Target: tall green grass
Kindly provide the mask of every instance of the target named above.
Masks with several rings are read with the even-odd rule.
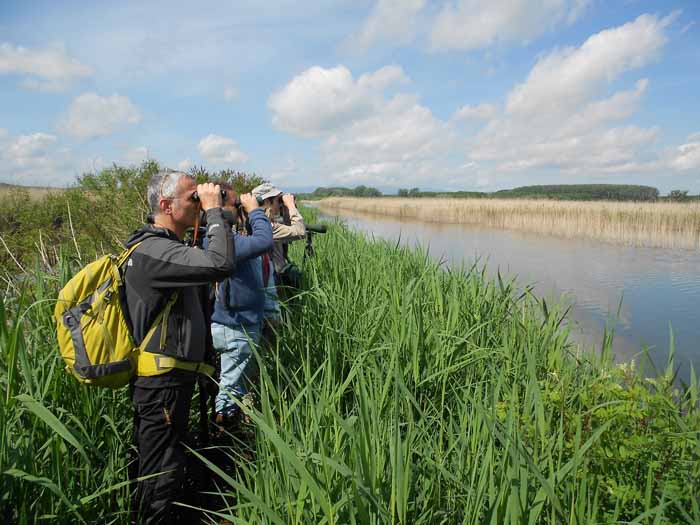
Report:
[[[43,521],[85,522],[97,516],[127,523],[128,489],[125,485],[130,432],[128,402],[124,391],[88,389],[80,385],[64,371],[57,347],[53,311],[57,291],[72,274],[65,256],[54,274],[38,268],[11,287],[0,300],[0,383],[3,389],[0,404],[0,473],[2,484],[0,504],[5,523],[32,523]]]
[[[674,386],[672,356],[667,373],[646,381],[630,366],[613,366],[608,336],[599,353],[582,353],[570,344],[562,321],[564,313],[499,278],[490,282],[477,267],[446,272],[423,252],[409,250],[384,242],[370,242],[337,226],[318,241],[317,258],[306,267],[307,289],[296,299],[278,344],[262,354],[261,409],[251,415],[258,428],[257,461],[243,464],[239,477],[228,479],[230,510],[220,514],[237,523],[518,523],[700,523],[700,425],[697,382],[682,392]]]
[[[327,235],[316,237],[316,257],[305,264],[306,289],[291,300],[275,346],[261,351],[260,407],[249,414],[257,431],[255,460],[243,459],[236,473],[220,473],[221,510],[211,518],[239,523],[520,523],[700,523],[700,420],[696,378],[684,389],[674,385],[672,352],[667,372],[647,380],[630,366],[613,366],[608,337],[597,352],[583,353],[569,343],[562,312],[503,279],[489,280],[479,267],[447,272],[424,253],[366,239],[335,224]],[[126,484],[132,421],[126,393],[85,388],[64,372],[57,351],[52,313],[55,294],[76,267],[65,254],[51,271],[37,267],[8,285],[0,303],[0,504],[5,522],[31,523],[49,521],[126,523],[130,487]],[[300,260],[300,245],[292,250]]]

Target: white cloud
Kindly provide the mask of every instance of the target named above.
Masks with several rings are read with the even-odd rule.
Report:
[[[6,158],[20,164],[27,162],[31,159],[45,154],[49,146],[56,142],[56,136],[40,132],[29,135],[21,135],[9,144],[5,152]]]
[[[388,66],[354,79],[352,74],[344,65],[327,70],[316,65],[294,78],[280,91],[271,97],[268,104],[276,127],[303,137],[323,138],[320,148],[324,172],[338,182],[384,184],[405,183],[436,175],[435,164],[448,147],[450,137],[448,125],[433,116],[430,110],[419,103],[416,97],[408,94],[390,94],[390,87],[410,83],[400,66]]]
[[[533,171],[553,170],[562,173],[591,176],[619,173],[643,172],[659,166],[658,155],[653,154],[653,146],[658,137],[658,129],[624,125],[624,121],[634,114],[649,85],[647,78],[637,81],[633,89],[618,91],[602,99],[598,98],[608,85],[627,71],[642,67],[658,56],[666,41],[665,29],[673,17],[660,18],[643,14],[633,22],[592,35],[579,47],[556,51],[539,59],[524,82],[514,87],[507,96],[504,112],[496,116],[468,144],[468,158],[481,162],[487,162],[497,170],[528,173]]]
[[[216,164],[238,164],[247,162],[248,157],[245,153],[241,151],[237,143],[233,140],[226,137],[210,134],[200,140],[197,147],[200,154],[209,162]]]
[[[0,75],[21,75],[25,77],[22,83],[24,87],[31,89],[53,91],[61,91],[66,89],[77,79],[92,75],[92,69],[82,64],[68,55],[63,45],[56,45],[40,49],[30,49],[4,42],[0,46]]]
[[[128,164],[141,164],[144,160],[148,160],[150,158],[149,149],[146,147],[135,147],[127,150],[124,155],[124,161]]]
[[[108,166],[108,164],[105,159],[102,155],[98,155],[91,158],[83,159],[80,163],[79,174],[89,173],[95,174]]]
[[[322,145],[325,165],[336,180],[343,182],[361,182],[385,185],[392,185],[425,182],[428,178],[433,183],[437,183],[442,174],[436,167],[436,163],[449,149],[451,139],[447,125],[434,117],[429,109],[419,104],[415,97],[408,95],[396,95],[381,106],[370,116],[356,121],[328,137]]]
[[[588,132],[596,129],[603,124],[623,120],[629,117],[636,111],[649,83],[648,79],[641,79],[636,84],[634,90],[617,92],[607,99],[591,102],[580,111],[572,115],[561,128],[560,134],[564,136],[570,136]]]
[[[71,104],[67,112],[59,123],[58,129],[80,140],[109,135],[119,128],[129,124],[135,124],[141,121],[141,115],[139,109],[126,97],[115,94],[111,96],[102,97],[94,93],[86,93],[77,97]]]
[[[181,160],[177,165],[177,169],[184,172],[188,172],[193,166],[194,164],[192,160],[188,158]]]
[[[664,31],[673,18],[669,17],[661,19],[651,15],[642,15],[634,21],[619,27],[602,31],[588,38],[581,47],[558,50],[538,60],[525,82],[517,86],[509,94],[506,107],[509,113],[525,116],[532,116],[544,111],[548,113],[569,111],[588,99],[602,87],[626,71],[642,67],[657,57],[667,40]]]
[[[344,66],[327,69],[315,66],[295,77],[282,89],[272,95],[268,101],[268,106],[271,111],[274,126],[281,130],[305,137],[317,137],[344,127],[355,120],[370,116],[381,100],[381,91],[393,84],[408,81],[402,69],[397,66],[387,66],[371,74],[362,75],[356,82],[353,78],[352,73]]]
[[[71,171],[72,163],[71,155],[68,150],[58,147],[57,137],[51,134],[40,132],[12,137],[6,131],[4,134],[0,133],[0,179],[11,183],[27,185],[64,185],[76,174]]]
[[[465,50],[484,48],[496,43],[525,42],[562,23],[571,23],[577,19],[591,1],[587,0],[549,0],[538,2],[526,0],[459,0],[454,3],[447,3],[438,14],[434,21],[431,31],[431,45],[434,50],[448,50],[452,49]]]
[[[223,96],[226,101],[231,101],[237,98],[238,96],[238,90],[234,87],[230,86],[226,86],[224,90]]]
[[[282,164],[272,169],[266,177],[271,182],[279,187],[283,184],[293,179],[299,175],[300,171],[304,171],[293,157],[287,157],[280,163]]]
[[[424,8],[426,0],[378,0],[359,32],[351,37],[348,45],[363,52],[377,43],[400,44],[407,44],[414,38],[417,27],[416,15]]]
[[[467,105],[463,106],[456,111],[452,118],[454,120],[460,121],[477,120],[489,120],[495,116],[498,110],[494,105],[484,103],[474,106]]]
[[[673,153],[670,162],[671,167],[679,171],[700,170],[700,133],[696,133],[688,137],[688,142],[677,147]]]

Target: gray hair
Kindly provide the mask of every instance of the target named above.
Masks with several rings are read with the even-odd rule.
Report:
[[[161,213],[159,204],[161,197],[172,199],[176,196],[177,186],[180,180],[184,177],[195,179],[192,175],[169,169],[165,169],[153,175],[150,180],[147,189],[147,197],[150,209],[153,214]]]

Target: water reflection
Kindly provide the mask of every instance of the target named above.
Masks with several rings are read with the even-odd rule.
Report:
[[[643,347],[649,347],[653,360],[664,367],[669,349],[669,323],[673,326],[677,364],[681,365],[681,377],[688,378],[688,363],[693,362],[697,370],[700,359],[697,343],[700,339],[700,323],[696,320],[700,300],[700,284],[697,277],[700,266],[700,255],[695,252],[621,246],[586,240],[574,240],[466,225],[426,223],[342,210],[340,216],[350,227],[381,238],[396,240],[411,246],[418,244],[426,246],[433,257],[451,266],[470,265],[476,261],[486,265],[490,275],[500,271],[502,275],[517,278],[520,283],[533,285],[536,294],[550,300],[572,304],[570,319],[574,339],[588,347],[599,347],[606,324],[615,326],[614,350],[618,360],[627,360],[638,355]],[[326,212],[328,217],[336,216],[336,212]]]

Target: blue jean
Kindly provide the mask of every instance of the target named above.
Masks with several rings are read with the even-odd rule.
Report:
[[[212,322],[211,330],[214,348],[220,354],[221,366],[220,389],[215,402],[216,412],[228,416],[234,415],[238,409],[232,398],[240,399],[248,392],[251,381],[257,370],[253,349],[257,349],[261,334],[261,325],[241,326],[234,328]]]

